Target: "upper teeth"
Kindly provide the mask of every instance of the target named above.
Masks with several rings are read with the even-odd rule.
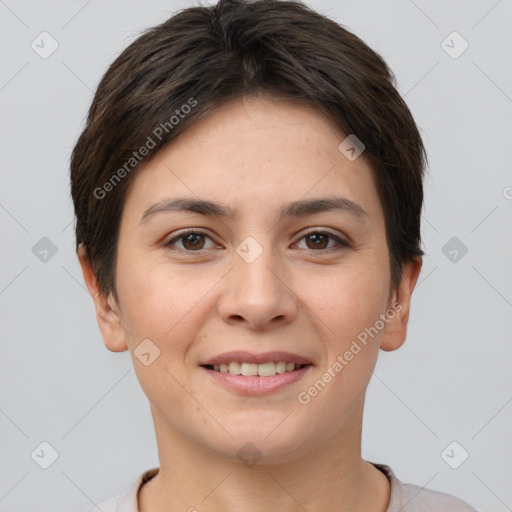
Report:
[[[277,373],[279,374],[294,371],[296,367],[295,363],[291,362],[279,361],[281,362],[267,362],[262,364],[239,362],[234,362],[217,364],[213,365],[214,370],[234,375],[253,376],[272,376]]]

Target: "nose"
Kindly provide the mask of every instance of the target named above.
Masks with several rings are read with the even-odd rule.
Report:
[[[225,322],[234,325],[243,326],[255,330],[265,330],[279,328],[293,321],[297,314],[298,299],[292,289],[290,275],[276,253],[270,249],[266,248],[254,261],[244,259],[237,253],[233,254],[233,267],[224,280],[222,292],[217,305],[218,311]]]

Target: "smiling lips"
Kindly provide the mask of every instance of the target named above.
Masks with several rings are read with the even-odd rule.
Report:
[[[310,361],[296,354],[285,352],[271,352],[256,354],[243,351],[237,351],[223,354],[200,364],[214,380],[230,388],[245,394],[260,394],[275,391],[300,379],[312,365]]]
[[[281,361],[277,362],[266,362],[261,364],[233,361],[229,363],[222,363],[213,365],[213,369],[215,371],[223,373],[228,373],[232,375],[253,376],[267,377],[294,371],[296,369],[306,365],[297,365],[292,362]],[[208,367],[212,368],[209,364]]]
[[[270,376],[293,371],[311,363],[310,361],[303,357],[293,353],[278,351],[262,353],[258,354],[245,351],[232,351],[212,358],[199,365],[215,371],[234,375],[255,376]]]

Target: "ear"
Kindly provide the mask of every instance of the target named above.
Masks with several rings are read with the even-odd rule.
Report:
[[[86,253],[85,247],[80,247],[77,252],[85,283],[94,301],[98,324],[105,344],[108,349],[113,352],[120,352],[128,350],[125,334],[125,330],[122,325],[119,307],[111,293],[107,298],[100,290],[97,279]]]
[[[381,343],[380,348],[385,351],[392,351],[400,348],[405,341],[407,334],[407,327],[409,316],[411,297],[422,267],[422,256],[417,256],[411,261],[404,264],[401,282],[397,288],[393,290],[393,297],[389,307],[396,313],[393,317],[389,314],[387,315],[389,319],[385,326]]]

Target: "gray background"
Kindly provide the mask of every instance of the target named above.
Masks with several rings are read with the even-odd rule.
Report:
[[[511,36],[512,1],[359,1],[311,0],[306,3],[352,30],[383,56],[397,75],[399,87],[422,131],[431,164],[425,185],[426,201],[423,218],[424,264],[413,299],[407,342],[399,351],[381,354],[368,394],[363,435],[363,456],[368,460],[389,464],[402,480],[455,494],[482,511],[512,511],[512,381],[510,377],[512,316],[512,171],[510,162],[512,105]],[[1,338],[0,407],[0,511],[79,511],[123,490],[143,470],[159,465],[148,401],[138,385],[128,353],[111,353],[105,348],[95,321],[93,302],[85,289],[74,251],[72,206],[68,186],[68,161],[100,77],[121,50],[134,40],[141,30],[166,20],[175,10],[197,3],[172,1],[37,1],[0,0],[1,67],[0,71],[1,145],[0,218],[2,238],[0,289]],[[45,30],[58,42],[58,49],[44,60],[30,45]],[[45,470],[39,465],[50,462],[50,450],[39,445],[46,440],[58,452],[58,459]],[[451,33],[456,30],[470,46],[459,56],[465,42]],[[462,459],[465,449],[470,457],[455,470]],[[459,445],[444,451],[455,440]]]

